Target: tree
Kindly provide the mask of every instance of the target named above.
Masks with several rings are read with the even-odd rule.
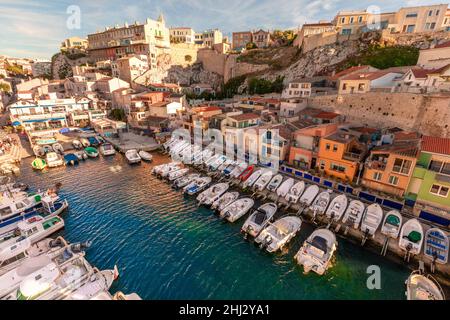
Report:
[[[251,42],[250,42],[246,44],[246,49],[249,50],[256,49],[257,47],[255,43]]]
[[[120,121],[125,121],[127,120],[126,115],[123,109],[118,109],[116,108],[111,110],[110,116],[113,120]]]
[[[187,62],[191,62],[192,60],[192,56],[190,55],[185,55],[185,61]]]
[[[9,84],[7,83],[0,83],[0,91],[6,92],[10,92],[11,90],[11,88]]]

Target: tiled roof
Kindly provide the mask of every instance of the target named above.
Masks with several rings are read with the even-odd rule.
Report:
[[[342,77],[341,80],[375,80],[388,74],[391,72],[382,71],[374,71],[376,72],[372,72],[362,73],[352,74]]]
[[[394,141],[401,141],[416,140],[420,139],[421,135],[417,132],[407,132],[401,131],[399,132],[394,133]]]
[[[214,106],[200,106],[192,108],[192,112],[198,113],[203,112],[217,111],[221,111],[222,109],[220,107]]]
[[[330,77],[331,80],[337,80],[344,76],[348,75],[352,73],[360,71],[372,67],[368,65],[364,65],[362,66],[354,66],[344,70],[337,73],[333,76]]]
[[[422,149],[423,151],[435,153],[440,154],[450,155],[450,138],[433,137],[429,136],[423,136],[422,139]]]
[[[450,65],[447,65],[440,68],[434,69],[429,69],[417,68],[411,69],[412,72],[415,77],[416,78],[421,79],[428,78],[426,77],[430,74],[439,74],[441,73],[450,66]]]
[[[229,117],[237,121],[242,121],[254,119],[258,119],[261,117],[257,114],[253,113],[243,113],[243,114],[231,116]]]
[[[443,43],[442,43],[435,46],[435,48],[445,48],[450,47],[450,41],[448,41]]]
[[[411,141],[405,141],[395,142],[391,144],[375,147],[371,150],[374,152],[381,151],[404,156],[413,157],[413,158],[417,157],[417,156],[419,152],[419,145],[418,141],[413,141],[409,140]]]
[[[339,114],[332,112],[326,112],[324,111],[314,116],[315,118],[324,119],[334,119],[339,116]]]
[[[162,101],[164,102],[157,102],[150,105],[150,107],[164,107],[168,105],[170,103],[168,102]]]
[[[318,23],[304,24],[303,27],[313,27],[328,26],[334,26],[333,24],[328,22],[329,23]]]

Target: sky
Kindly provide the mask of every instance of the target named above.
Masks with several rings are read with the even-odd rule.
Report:
[[[372,5],[380,6],[381,12],[396,11],[399,7],[445,3],[445,0],[305,0],[190,0],[85,0],[0,0],[0,55],[20,57],[50,59],[53,54],[59,51],[60,43],[66,38],[73,36],[83,36],[116,24],[133,23],[137,21],[143,22],[147,17],[155,19],[163,12],[168,27],[191,27],[196,31],[202,31],[211,28],[219,28],[226,35],[230,35],[234,31],[242,31],[259,28],[270,30],[296,28],[305,22],[309,23],[321,20],[331,20],[339,10],[363,10]],[[73,6],[79,7],[80,15],[79,25],[72,23],[68,29],[67,21],[72,22]]]

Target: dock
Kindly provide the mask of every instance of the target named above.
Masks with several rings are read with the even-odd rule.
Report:
[[[120,133],[119,138],[109,137],[105,136],[104,139],[108,142],[113,145],[115,149],[122,153],[124,153],[129,150],[133,149],[147,151],[154,151],[159,149],[160,145],[152,138],[147,136],[135,134],[130,132]]]

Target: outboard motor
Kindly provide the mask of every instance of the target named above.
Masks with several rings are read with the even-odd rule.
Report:
[[[50,241],[49,243],[49,247],[52,248],[61,247],[63,243],[62,242],[61,237],[60,239],[59,237],[55,239]]]
[[[70,259],[73,255],[73,254],[68,248],[64,250],[63,255],[63,259],[66,260]]]
[[[92,242],[91,241],[87,241],[85,242],[72,244],[70,248],[71,248],[72,252],[77,253],[79,253],[87,249],[91,246]]]

